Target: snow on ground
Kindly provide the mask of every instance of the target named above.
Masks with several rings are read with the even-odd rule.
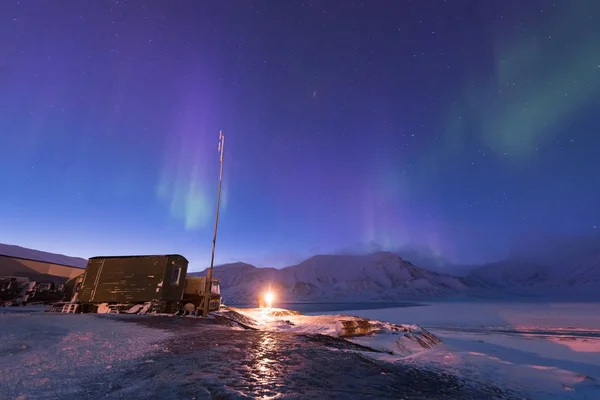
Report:
[[[437,338],[417,325],[392,324],[374,320],[368,320],[348,315],[304,315],[294,311],[276,308],[228,308],[232,311],[239,313],[248,318],[244,323],[261,330],[302,334],[320,334],[335,337],[344,337],[350,332],[357,332],[370,333],[366,335],[358,335],[344,338],[358,344],[380,351],[400,356],[409,356],[430,349],[439,343]],[[347,321],[346,326],[342,321]]]
[[[491,303],[475,302],[454,303],[430,303],[426,306],[372,310],[351,310],[344,312],[361,317],[400,323],[419,324],[439,337],[444,344],[430,351],[411,355],[401,360],[422,367],[432,367],[504,388],[526,393],[536,399],[554,398],[577,399],[600,399],[600,303]]]
[[[156,343],[167,338],[168,334],[161,330],[146,328],[140,325],[117,321],[93,314],[83,315],[44,313],[0,313],[0,393],[2,398],[17,398],[25,393],[30,398],[68,398],[70,388],[76,386],[70,384],[84,380],[92,379],[95,374],[107,372],[128,362],[138,360],[153,351],[157,350]]]
[[[477,384],[449,375],[408,365],[383,363],[365,356],[373,353],[363,347],[325,335],[339,333],[338,316],[304,316],[289,310],[273,309],[266,313],[261,310],[248,310],[246,314],[225,311],[210,318],[44,313],[0,313],[0,398],[25,400],[79,398],[84,399],[107,398],[145,399],[216,398],[337,398],[364,399],[380,398],[477,399],[514,398],[495,387]],[[229,329],[232,317],[238,318],[242,324],[261,329],[243,330]],[[412,331],[397,334],[404,337],[422,334],[414,326]],[[382,339],[386,334],[377,334],[376,338]]]
[[[349,337],[351,342],[385,352],[368,356],[419,370],[450,373],[460,380],[520,393],[533,399],[600,399],[600,322],[597,317],[600,304],[432,303],[425,306],[376,310],[358,310],[328,315],[306,315],[283,309],[231,309],[217,313],[259,330],[255,332],[229,331],[228,335],[281,335],[293,342],[295,335],[284,335],[285,332],[305,335],[318,334],[338,337],[344,327],[341,321],[355,321],[358,328],[366,325],[377,332],[371,335]],[[192,332],[192,336],[184,340],[174,332],[188,332],[188,325],[199,320],[184,318],[138,317],[137,323],[120,321],[132,316],[77,315],[48,313],[0,314],[0,393],[7,398],[17,398],[24,394],[30,398],[69,398],[84,383],[91,394],[94,385],[110,386],[100,391],[111,391],[112,382],[124,382],[119,371],[136,370],[155,361],[157,352],[163,355],[165,339],[173,341],[170,346],[190,347],[196,336],[202,345],[206,333]],[[437,344],[427,330],[442,338],[442,344]],[[184,324],[184,330],[163,330]],[[216,338],[225,334],[218,331]]]

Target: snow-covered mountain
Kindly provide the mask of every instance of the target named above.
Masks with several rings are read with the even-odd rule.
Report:
[[[478,267],[471,271],[466,277],[484,287],[496,289],[504,289],[516,287],[530,287],[545,284],[551,279],[552,271],[548,266],[538,264],[536,261],[515,258],[488,264]]]
[[[215,267],[215,276],[221,278],[221,286],[226,302],[230,304],[250,303],[255,304],[259,295],[271,284],[280,302],[305,301],[348,302],[359,301],[387,301],[407,299],[427,299],[458,295],[493,296],[517,296],[540,297],[555,299],[600,298],[600,235],[540,242],[521,251],[512,258],[474,268],[464,278],[419,267],[392,252],[377,252],[367,255],[316,255],[296,265],[281,269],[259,268],[242,262],[223,265]],[[87,260],[10,245],[0,244],[0,255],[43,261],[59,264],[85,268]],[[190,275],[205,275],[204,271]]]
[[[46,252],[13,245],[4,244],[0,243],[0,255],[4,256],[20,258],[57,264],[81,268],[85,268],[87,264],[87,259]]]
[[[488,264],[474,269],[467,275],[467,279],[476,285],[499,290],[514,294],[522,294],[531,296],[562,297],[600,297],[599,291],[600,287],[600,236],[593,236],[583,238],[555,239],[539,246],[522,251],[519,255],[504,261]]]
[[[220,278],[223,295],[228,303],[255,303],[258,295],[270,285],[276,293],[280,301],[347,301],[368,300],[375,301],[441,297],[463,293],[470,289],[464,279],[449,275],[429,271],[415,266],[390,252],[380,252],[368,255],[320,255],[312,257],[299,264],[278,270],[271,268],[257,268],[248,264],[238,263],[214,267],[214,276]],[[196,275],[205,275],[204,271]]]

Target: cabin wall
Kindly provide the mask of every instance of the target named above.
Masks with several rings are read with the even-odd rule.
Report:
[[[188,262],[183,256],[137,256],[135,257],[119,257],[93,258],[89,260],[78,296],[78,301],[85,303],[137,303],[158,300],[170,302],[176,302],[181,300],[185,284]]]
[[[90,259],[79,295],[79,301],[83,302],[104,303],[133,303],[144,302],[161,299],[166,300],[162,291],[167,268],[167,256],[149,256],[147,257],[123,257]]]
[[[185,258],[178,256],[170,256],[167,261],[162,289],[162,299],[168,301],[181,301],[185,285],[185,279],[186,281],[188,263]],[[177,269],[179,270],[177,274]]]

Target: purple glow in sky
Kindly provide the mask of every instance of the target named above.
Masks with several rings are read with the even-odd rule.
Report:
[[[243,260],[261,266],[285,266],[314,254],[414,248],[459,264],[501,259],[522,239],[544,233],[581,234],[597,231],[600,221],[600,120],[600,4],[594,1],[472,2],[468,1],[338,2],[266,2],[10,0],[0,2],[0,242],[85,257],[122,254],[181,253],[197,271],[209,263],[218,173],[217,133],[222,129],[227,136],[222,207],[216,263]]]

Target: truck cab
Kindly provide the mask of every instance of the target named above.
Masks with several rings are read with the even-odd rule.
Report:
[[[212,278],[211,291],[210,296],[205,296],[206,288],[206,277],[186,277],[185,282],[185,286],[182,300],[183,310],[186,313],[192,314],[202,309],[205,300],[208,298],[209,304],[209,311],[218,311],[222,302],[222,298],[220,290],[220,279],[216,278]]]

